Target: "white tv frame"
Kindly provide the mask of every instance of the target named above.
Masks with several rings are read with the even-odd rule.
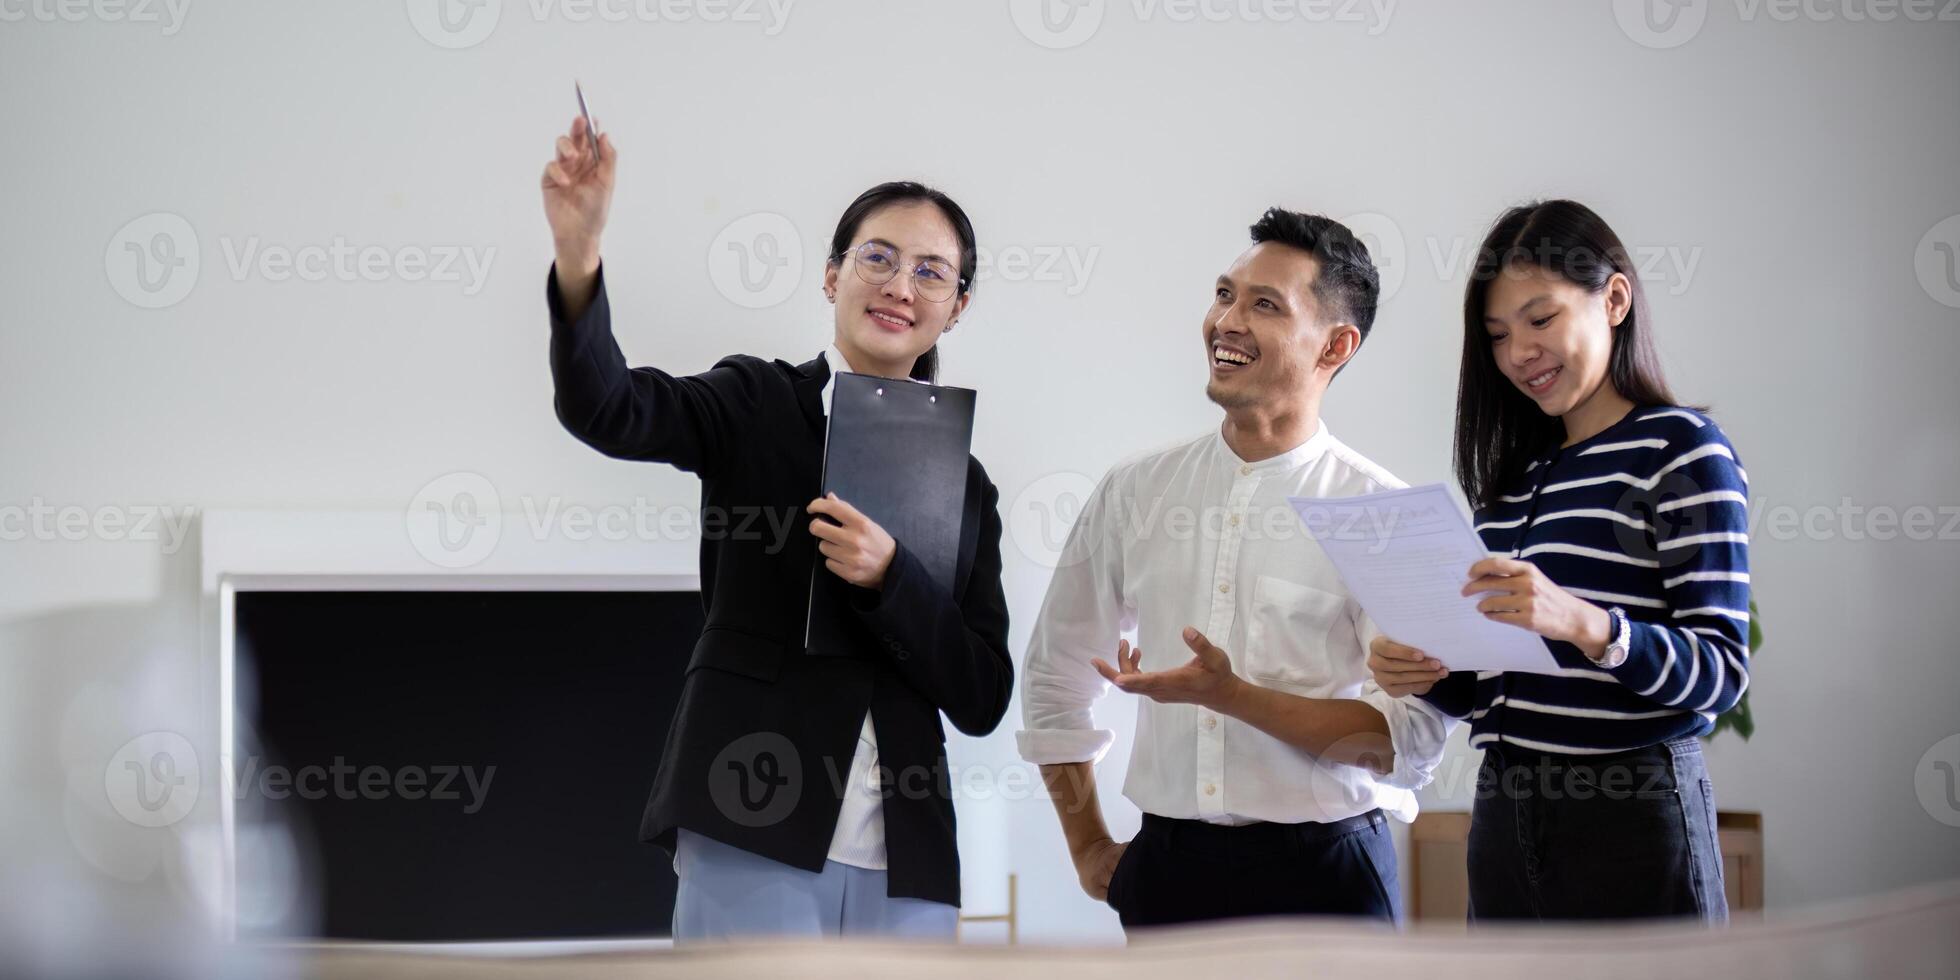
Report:
[[[319,511],[215,510],[203,512],[200,531],[200,577],[203,647],[216,675],[218,775],[224,780],[218,796],[220,836],[217,909],[221,934],[229,941],[238,940],[236,802],[230,788],[236,785],[236,594],[240,591],[404,591],[429,590],[524,591],[699,591],[697,535],[654,538],[572,540],[565,537],[501,533],[490,554],[466,568],[443,568],[424,558],[412,544],[404,511]],[[394,949],[417,948],[488,955],[532,955],[665,947],[667,939],[588,941],[584,940],[360,945]],[[506,513],[505,528],[526,529]]]

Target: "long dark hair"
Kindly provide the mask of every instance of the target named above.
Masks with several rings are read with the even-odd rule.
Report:
[[[1651,336],[1647,303],[1631,257],[1617,235],[1601,217],[1586,206],[1570,200],[1548,200],[1511,208],[1498,218],[1477,253],[1464,304],[1464,331],[1454,443],[1455,474],[1472,508],[1486,508],[1518,480],[1534,456],[1560,444],[1565,436],[1563,421],[1545,413],[1498,369],[1485,323],[1490,283],[1499,275],[1517,266],[1537,266],[1596,294],[1604,290],[1615,273],[1624,274],[1630,286],[1632,303],[1627,316],[1613,331],[1606,382],[1638,408],[1679,404],[1667,386]]]
[[[959,284],[953,301],[970,292],[977,269],[977,248],[974,230],[964,210],[945,193],[921,183],[912,181],[893,181],[880,184],[860,194],[844,211],[833,234],[828,263],[840,263],[864,220],[876,212],[891,205],[914,202],[929,202],[937,207],[953,227],[960,244]],[[930,383],[936,380],[939,362],[936,343],[916,359],[910,373],[912,379]]]

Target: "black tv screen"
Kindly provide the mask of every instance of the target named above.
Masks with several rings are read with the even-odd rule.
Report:
[[[304,892],[314,909],[296,938],[402,941],[452,941],[667,936],[676,883],[666,851],[638,840],[637,827],[703,616],[697,591],[240,591],[235,603],[242,729],[257,736],[234,750],[239,812],[277,815],[299,840]]]

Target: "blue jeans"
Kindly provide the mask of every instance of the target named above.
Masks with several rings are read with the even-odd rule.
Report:
[[[1543,753],[1494,743],[1487,748],[1480,770],[1468,843],[1470,917],[1473,921],[1519,919],[1615,919],[1681,916],[1723,923],[1728,913],[1711,788],[1697,738],[1685,737],[1637,750],[1596,756]]]
[[[675,866],[679,881],[673,921],[674,944],[762,937],[816,937],[865,936],[954,940],[957,927],[958,907],[924,899],[887,896],[887,872],[864,869],[829,861],[819,873],[792,867],[683,829],[678,831]]]

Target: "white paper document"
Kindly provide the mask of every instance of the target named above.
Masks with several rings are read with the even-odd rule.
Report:
[[[1332,562],[1349,591],[1384,634],[1396,642],[1421,649],[1453,671],[1555,672],[1557,663],[1541,637],[1524,629],[1488,619],[1476,608],[1479,597],[1461,595],[1470,567],[1490,554],[1442,484],[1340,498],[1288,498],[1300,518]]]

